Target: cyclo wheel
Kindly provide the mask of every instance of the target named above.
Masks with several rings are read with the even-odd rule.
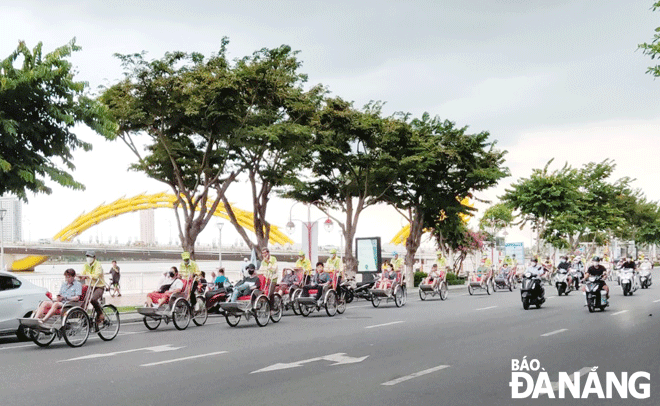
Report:
[[[54,341],[56,334],[51,332],[47,333],[47,332],[40,331],[33,329],[29,329],[28,336],[35,344],[41,347],[46,347],[50,345]]]
[[[312,309],[311,307],[301,303],[298,303],[298,310],[300,314],[304,317],[306,317],[310,315],[312,311]]]
[[[195,325],[200,326],[204,325],[208,318],[208,312],[206,306],[206,299],[200,295],[196,297],[197,302],[195,306],[197,308],[193,310],[193,321]]]
[[[354,294],[352,290],[347,288],[344,288],[343,291],[345,295],[345,300],[346,304],[347,304],[351,303],[354,299]]]
[[[262,295],[256,300],[253,311],[254,313],[255,319],[257,323],[261,328],[267,325],[270,318],[270,306],[267,298]]]
[[[419,293],[420,300],[425,301],[427,296],[426,292],[419,288],[418,294]]]
[[[381,299],[378,297],[374,295],[372,295],[372,300],[371,298],[372,304],[375,308],[379,307]]]
[[[393,297],[394,295],[394,300],[396,307],[400,307],[403,305],[402,300],[403,295],[402,290],[400,286],[396,286],[394,292]]]
[[[335,291],[334,290],[330,290],[326,293],[325,302],[325,306],[326,312],[330,317],[334,316],[337,312],[337,296]]]
[[[299,315],[301,314],[299,309],[299,305],[300,304],[296,303],[296,299],[301,296],[302,292],[302,289],[298,288],[293,292],[291,297],[292,307],[294,314]]]
[[[339,296],[337,300],[337,312],[338,314],[342,314],[345,312],[346,308],[347,300],[346,302],[347,291],[343,290],[341,294]]]
[[[448,295],[448,287],[446,281],[442,281],[441,284],[439,291],[441,301],[442,300],[446,300]]]
[[[401,286],[402,292],[402,302],[401,300],[402,306],[406,304],[407,302],[407,287],[404,285]]]
[[[80,347],[87,341],[90,331],[90,320],[88,315],[81,307],[75,307],[70,309],[64,317],[62,324],[63,334],[65,340],[68,345],[72,347]]]
[[[176,329],[181,330],[185,330],[190,323],[191,317],[191,311],[190,307],[188,303],[184,298],[180,297],[174,303],[172,307],[172,320],[174,325]]]
[[[239,324],[241,317],[240,315],[236,315],[229,312],[225,312],[225,318],[227,322],[231,327],[235,327]]]
[[[162,319],[158,318],[159,319],[150,318],[152,317],[148,317],[144,316],[143,321],[144,325],[150,330],[155,330],[160,326]]]
[[[283,313],[283,303],[282,298],[279,294],[275,293],[273,296],[270,314],[270,319],[273,323],[277,323],[281,320]]]
[[[469,295],[473,295],[474,291],[473,293],[473,288],[470,284],[470,282],[468,282],[468,289],[467,287]]]
[[[102,308],[105,319],[102,325],[98,326],[98,331],[97,333],[100,338],[105,341],[109,341],[115,338],[119,332],[120,326],[120,320],[119,313],[117,309],[114,305],[104,305]]]

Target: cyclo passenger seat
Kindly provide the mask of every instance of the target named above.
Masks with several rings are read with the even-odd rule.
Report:
[[[258,277],[260,284],[261,288],[263,289],[266,284],[267,280],[265,276],[259,273]],[[237,300],[251,300],[252,295],[251,291],[249,295],[240,296]],[[266,286],[265,290],[263,292],[268,295],[269,286]]]

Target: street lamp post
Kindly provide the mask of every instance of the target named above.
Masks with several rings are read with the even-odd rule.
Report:
[[[306,203],[307,209],[307,222],[293,218],[291,213],[293,208],[298,202],[291,205],[289,221],[286,225],[286,229],[289,234],[293,233],[295,229],[295,225],[292,220],[300,221],[307,231],[306,235],[307,245],[307,256],[310,261],[314,262],[313,253],[313,237],[313,232],[318,223],[321,218],[311,221],[311,205],[316,202]],[[328,216],[323,223],[324,228],[327,232],[331,232],[333,228],[333,223]],[[303,233],[303,244],[306,236]]]
[[[219,268],[222,268],[222,244],[221,240],[222,234],[222,228],[224,224],[225,223],[219,222],[218,221],[217,225],[219,232],[219,240],[218,244],[219,256]]]
[[[7,211],[6,209],[0,209],[0,270],[4,270],[5,268],[4,253],[4,226],[3,222],[4,216]]]

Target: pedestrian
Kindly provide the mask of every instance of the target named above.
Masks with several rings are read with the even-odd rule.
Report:
[[[111,284],[110,293],[113,298],[116,295],[121,297],[120,287],[119,283],[120,277],[120,269],[117,265],[116,259],[111,262],[112,266],[109,272],[111,276]]]

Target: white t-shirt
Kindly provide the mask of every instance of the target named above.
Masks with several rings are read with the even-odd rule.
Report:
[[[529,272],[530,273],[533,275],[538,276],[543,272],[542,267],[538,266],[538,264],[535,268],[533,265],[529,265],[525,271],[525,273]]]
[[[169,291],[173,291],[178,290],[183,288],[184,284],[182,280],[180,279],[176,279],[171,285],[169,289]]]

